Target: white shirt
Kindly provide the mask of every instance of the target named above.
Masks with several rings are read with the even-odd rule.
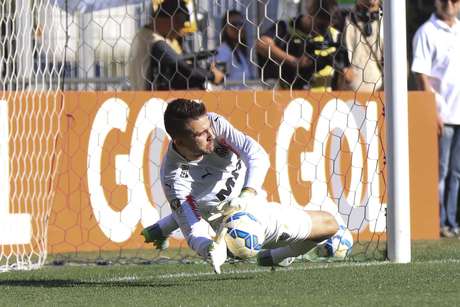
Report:
[[[460,69],[460,24],[457,18],[454,24],[451,28],[444,22],[438,18],[433,14],[430,19],[421,26],[416,33],[413,40],[414,58],[412,64],[412,71],[429,76],[430,84],[435,91],[438,113],[445,124],[460,125],[460,79],[459,75]]]
[[[142,27],[136,34],[131,44],[129,57],[128,60],[128,78],[130,82],[132,90],[146,90],[146,85],[147,75],[150,64],[150,49],[154,41],[154,32],[150,29],[146,27]]]
[[[207,227],[203,222],[202,217],[207,218],[216,211],[216,207],[221,201],[237,197],[243,187],[250,187],[262,193],[262,185],[269,167],[269,159],[267,154],[260,144],[231,125],[226,119],[215,113],[208,113],[208,117],[211,122],[211,127],[216,135],[214,152],[203,156],[199,161],[188,161],[177,152],[170,143],[168,150],[163,160],[161,171],[161,179],[164,191],[173,211],[173,215],[192,249],[205,256],[207,246],[211,240],[211,236]]]
[[[128,60],[128,79],[132,90],[145,90],[150,88],[147,84],[149,69],[152,57],[150,53],[153,44],[159,41],[166,41],[178,54],[182,54],[182,50],[176,41],[171,41],[156,33],[148,27],[144,26],[137,32],[131,43],[131,45]]]
[[[383,75],[378,62],[382,63],[383,57],[384,42],[383,31],[383,20],[373,21],[371,24],[373,34],[368,37],[364,36],[360,29],[364,28],[364,23],[359,20],[357,25],[348,17],[347,17],[343,34],[348,51],[348,57],[351,64],[351,68],[355,76],[348,85],[350,91],[372,92],[381,89],[383,84]],[[377,58],[375,58],[370,48],[371,48]]]

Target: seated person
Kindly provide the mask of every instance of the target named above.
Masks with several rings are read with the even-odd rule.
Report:
[[[185,22],[189,21],[189,13],[184,0],[164,0],[153,13],[153,22],[141,29],[134,39],[132,45],[130,52],[129,78],[133,89],[138,90],[169,90],[192,89],[203,89],[206,81],[219,84],[223,81],[224,75],[212,64],[209,70],[204,69],[197,66],[192,62],[183,59],[182,50],[178,43],[182,38],[185,32],[183,30]]]

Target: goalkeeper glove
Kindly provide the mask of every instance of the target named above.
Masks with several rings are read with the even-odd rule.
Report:
[[[218,212],[210,217],[208,221],[213,221],[222,216],[227,216],[237,211],[245,210],[251,200],[256,194],[255,190],[251,188],[243,188],[239,196],[230,200],[223,201],[216,206]]]
[[[225,233],[227,232],[227,228],[222,224],[216,236],[216,238],[208,247],[208,257],[210,261],[214,271],[217,274],[221,274],[221,265],[224,264],[227,258],[227,247],[226,243],[224,239]]]

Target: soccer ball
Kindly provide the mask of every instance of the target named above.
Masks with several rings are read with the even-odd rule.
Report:
[[[239,211],[226,218],[224,222],[227,231],[224,237],[228,250],[236,257],[242,259],[246,259],[257,255],[261,249],[265,236],[264,228],[254,215],[244,211]]]
[[[338,259],[344,259],[351,253],[353,244],[353,237],[350,231],[344,226],[340,226],[339,231],[333,236],[325,241],[320,250],[320,256],[325,257],[332,257]]]

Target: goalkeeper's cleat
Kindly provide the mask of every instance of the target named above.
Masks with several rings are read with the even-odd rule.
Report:
[[[342,224],[336,234],[327,240],[325,246],[327,250],[327,254],[328,256],[338,260],[344,260],[347,256],[351,254],[353,243],[353,237],[350,231]]]
[[[305,254],[302,257],[302,258],[312,262],[319,262],[326,261],[328,256],[328,252],[325,246],[327,239],[319,243],[318,243],[318,244]]]
[[[312,249],[304,255],[304,258],[310,261],[338,260],[344,260],[347,256],[351,254],[353,242],[353,238],[351,232],[344,226],[340,226],[336,234],[330,238],[319,243]]]
[[[289,257],[282,260],[282,261],[277,264],[277,266],[282,267],[287,267],[289,266],[294,262],[295,258],[296,257]]]
[[[145,243],[153,243],[154,247],[158,250],[165,250],[169,247],[169,243],[168,238],[163,235],[159,226],[157,223],[154,224],[145,228],[141,231],[141,235],[144,236]]]
[[[295,257],[289,257],[285,258],[281,261],[277,262],[274,261],[272,256],[270,250],[264,250],[260,252],[259,252],[257,256],[257,263],[259,266],[263,266],[276,267],[274,266],[282,267],[286,267],[290,266],[295,259]]]

